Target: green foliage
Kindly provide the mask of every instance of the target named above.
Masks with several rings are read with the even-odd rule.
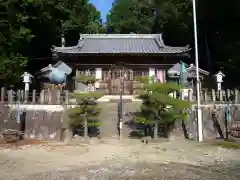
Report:
[[[62,0],[0,0],[0,67],[0,76],[2,83],[4,78],[7,83],[15,83],[16,80],[20,80],[19,75],[21,75],[28,64],[29,72],[39,70],[39,64],[35,58],[49,57],[52,56],[51,49],[53,45],[59,45],[61,36],[64,32],[66,39],[67,45],[70,44],[75,45],[79,37],[79,33],[95,33],[104,32],[104,27],[101,20],[99,11],[91,4],[89,0],[72,0],[70,1]],[[46,64],[51,63],[44,60]]]
[[[94,83],[96,80],[94,76],[84,75],[80,75],[76,77],[73,78],[79,82],[86,84],[90,83]]]
[[[17,2],[9,0],[9,1],[0,0],[0,30],[1,28],[0,37],[0,78],[2,82],[15,83],[20,80],[20,76],[27,65],[28,59],[23,53],[24,51],[24,46],[31,41],[34,36],[29,28],[26,27],[24,20],[26,17],[26,13],[20,10],[22,7],[16,7]]]
[[[183,45],[190,44],[192,40],[192,0],[184,0],[180,1],[174,0],[130,0],[116,0],[110,12],[107,17],[107,25],[110,33],[163,33],[168,42],[172,44],[181,44]]]
[[[101,97],[103,96],[103,94],[98,92],[87,92],[85,93],[75,93],[73,96],[75,97],[78,104],[77,107],[71,108],[68,111],[68,115],[70,119],[69,122],[70,127],[73,128],[84,124],[84,122],[85,118],[86,118],[88,122],[96,122],[101,111],[101,109],[98,105],[96,100]]]
[[[111,32],[116,33],[151,33],[151,29],[153,25],[154,21],[154,16],[153,7],[149,0],[141,0],[143,1],[134,0],[128,1],[130,0],[116,0],[108,16],[107,17],[107,25]]]
[[[169,125],[173,124],[176,120],[180,120],[185,119],[186,115],[183,110],[186,108],[189,108],[191,104],[189,102],[182,100],[173,98],[169,96],[169,93],[180,91],[181,87],[175,84],[168,83],[164,84],[160,83],[148,83],[145,87],[145,92],[138,97],[143,100],[143,102],[141,106],[141,111],[136,114],[136,121],[137,121],[144,124],[152,124],[156,121],[160,121],[158,122]]]
[[[150,77],[144,76],[137,76],[136,79],[136,81],[138,81],[144,84],[148,84],[150,82],[154,82],[155,80],[155,76]]]
[[[187,44],[194,45],[193,30],[193,13],[192,0],[140,0],[115,0],[112,8],[107,17],[107,25],[109,33],[163,33],[163,37],[166,44],[177,46],[182,46]],[[197,28],[199,37],[200,67],[213,73],[220,70],[227,74],[224,81],[233,87],[239,86],[238,75],[240,72],[240,59],[239,51],[240,45],[240,28],[237,24],[240,20],[240,15],[237,9],[240,9],[240,1],[235,0],[231,3],[227,3],[224,1],[219,2],[206,0],[197,1]]]

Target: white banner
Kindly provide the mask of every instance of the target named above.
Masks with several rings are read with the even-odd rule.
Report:
[[[95,77],[97,80],[101,80],[102,78],[102,68],[96,68],[95,71]]]
[[[149,68],[149,77],[155,76],[155,68]]]

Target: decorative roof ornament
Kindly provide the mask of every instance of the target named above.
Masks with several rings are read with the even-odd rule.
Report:
[[[66,77],[72,73],[72,69],[67,65],[63,62],[62,61],[58,61],[55,65],[50,64],[46,67],[40,70],[41,71],[36,74],[40,77],[46,78],[50,83],[55,84],[57,85],[66,83]]]
[[[171,78],[179,78],[180,74],[181,67],[180,63],[175,64],[172,68],[170,68],[167,72],[168,76]]]

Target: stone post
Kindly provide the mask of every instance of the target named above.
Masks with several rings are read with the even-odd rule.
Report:
[[[236,89],[234,90],[235,94],[234,92],[235,96],[235,104],[238,104],[239,103],[238,100],[239,97],[238,96],[239,92],[238,89]]]
[[[227,100],[231,95],[231,90],[229,89],[225,90],[227,91],[226,96],[227,94]]]
[[[207,89],[204,89],[204,101],[207,102],[208,102],[208,93],[207,95],[208,91]]]
[[[212,90],[212,101],[215,102],[216,100],[216,92],[213,88]]]
[[[4,102],[5,98],[5,92],[6,90],[3,86],[1,89],[1,102]]]
[[[21,90],[17,90],[17,101],[20,102],[21,100]]]
[[[44,103],[45,97],[44,99],[45,94],[44,90],[41,90],[40,95],[40,103],[43,104],[44,104]]]
[[[193,135],[193,128],[194,130],[193,126],[194,124],[193,123],[194,119],[191,118],[193,117],[189,117],[188,122],[189,129],[188,130],[188,135],[189,139],[192,139]],[[193,101],[193,91],[189,90],[188,93],[188,101],[191,102]],[[192,105],[191,108],[191,113],[193,113],[194,109]]]
[[[12,90],[8,90],[8,103],[11,104],[13,103],[13,90],[11,89]]]
[[[223,101],[223,90],[219,90],[219,100],[222,101]]]
[[[36,90],[33,90],[32,95],[32,103],[34,104],[36,101]]]
[[[65,104],[68,105],[69,101],[69,94],[68,90],[65,90]]]
[[[87,142],[88,138],[88,126],[87,113],[86,113],[84,117],[84,138]]]
[[[50,93],[52,93],[50,89],[48,87],[48,97],[47,95],[48,99],[48,104],[52,104],[52,94]]]
[[[26,90],[24,92],[24,103],[27,103],[28,101],[28,96],[29,92],[30,91]]]
[[[56,94],[57,92],[56,97],[56,103],[59,104],[61,103],[61,94],[60,90],[57,90]]]

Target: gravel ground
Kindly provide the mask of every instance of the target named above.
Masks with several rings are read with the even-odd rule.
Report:
[[[80,145],[49,144],[33,145],[26,145],[18,148],[0,147],[0,180],[96,180],[152,180],[186,180],[190,179],[203,180],[236,180],[240,178],[240,151],[236,150],[229,150],[205,145],[190,141],[180,140],[175,140],[170,142],[150,143],[146,145],[134,140],[124,142],[112,141],[108,141],[90,144]]]

